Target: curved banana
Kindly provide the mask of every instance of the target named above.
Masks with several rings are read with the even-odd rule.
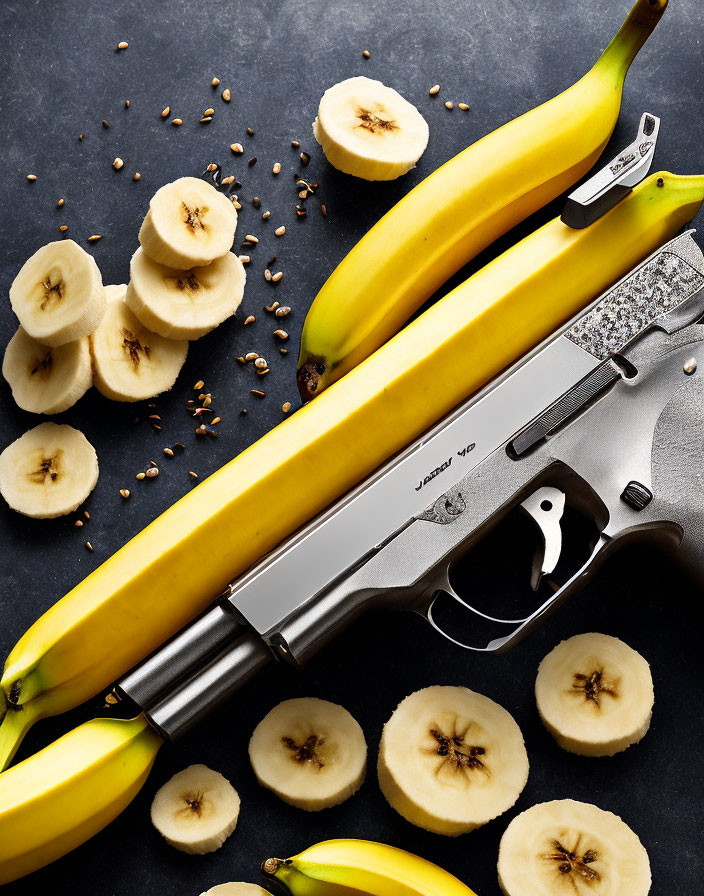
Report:
[[[400,849],[377,842],[349,839],[322,841],[290,859],[269,858],[262,865],[263,876],[275,879],[286,885],[293,896],[359,896],[363,893],[372,896],[476,896],[472,890],[451,874],[433,863]]]
[[[81,844],[103,828],[122,811],[139,791],[147,776],[162,741],[142,716],[131,720],[97,719],[81,725],[40,751],[0,775],[0,885],[17,879],[53,861]]]
[[[100,692],[194,617],[239,573],[405,446],[481,386],[537,344],[691,220],[704,198],[704,177],[680,177],[663,173],[650,176],[609,212],[585,230],[573,230],[555,219],[504,253],[442,299],[325,394],[289,418],[184,497],[45,613],[18,642],[8,658],[0,684],[0,767],[8,763],[24,732],[35,719],[67,710]]]
[[[476,142],[426,178],[388,212],[345,257],[316,296],[304,323],[298,366],[299,391],[306,402],[374,352],[457,270],[509,229],[570,187],[592,167],[607,143],[618,118],[624,79],[630,64],[664,12],[668,0],[637,0],[623,26],[591,70],[577,83],[557,97],[519,117]]]

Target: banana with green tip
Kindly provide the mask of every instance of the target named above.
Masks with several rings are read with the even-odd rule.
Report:
[[[427,177],[392,208],[345,257],[317,294],[304,323],[298,366],[298,385],[304,402],[316,396],[384,344],[445,281],[493,241],[574,184],[593,166],[607,143],[618,118],[624,80],[630,64],[662,16],[668,0],[637,0],[626,20],[593,68],[568,90],[483,137]]]

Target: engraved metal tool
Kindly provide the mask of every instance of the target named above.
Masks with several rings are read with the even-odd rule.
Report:
[[[571,228],[580,229],[587,227],[615,205],[629,193],[634,186],[645,178],[652,164],[661,120],[656,116],[646,112],[642,115],[636,139],[622,152],[575,190],[569,194],[560,219]]]
[[[704,577],[704,327],[696,322],[704,315],[704,258],[690,231],[666,244],[566,326],[231,584],[214,607],[120,681],[117,692],[136,701],[162,736],[177,737],[275,659],[298,667],[364,611],[380,606],[418,611],[449,641],[475,651],[505,651],[583,585],[611,552],[628,539],[648,539],[665,547],[696,574]],[[536,591],[515,618],[506,619],[497,611],[478,608],[456,592],[450,581],[457,562],[514,508],[521,508],[535,527],[539,545],[532,571],[524,571]],[[563,570],[561,522],[566,506],[589,516],[595,533],[578,568]],[[492,621],[500,630],[500,636],[468,643],[446,625],[438,611],[444,600],[472,620]]]

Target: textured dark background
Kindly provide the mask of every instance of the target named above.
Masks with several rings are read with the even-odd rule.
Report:
[[[188,468],[205,477],[282,419],[282,402],[295,400],[296,345],[307,307],[329,272],[373,222],[415,183],[470,142],[570,85],[587,69],[623,20],[628,0],[544,0],[530,5],[517,0],[408,2],[234,2],[195,0],[87,4],[79,0],[3,3],[0,7],[0,171],[2,191],[0,290],[3,296],[26,257],[69,225],[68,234],[94,254],[106,283],[124,282],[149,197],[161,184],[218,160],[242,181],[245,200],[257,194],[273,213],[268,223],[245,201],[238,232],[259,234],[242,310],[215,332],[193,345],[175,389],[157,402],[164,429],[156,434],[143,420],[148,409],[110,403],[93,391],[62,418],[82,429],[98,450],[102,477],[87,503],[92,519],[79,531],[70,519],[42,522],[25,519],[2,507],[0,652],[4,655],[39,614],[192,486]],[[506,658],[471,656],[447,646],[416,617],[380,616],[359,624],[297,677],[275,669],[184,741],[163,749],[145,789],[123,816],[87,845],[48,869],[7,888],[8,895],[48,890],[132,896],[195,894],[227,879],[257,880],[258,863],[269,854],[289,855],[322,838],[352,836],[385,840],[438,861],[485,896],[498,894],[495,871],[498,843],[512,812],[473,834],[451,841],[416,830],[393,813],[379,793],[373,769],[381,726],[401,698],[414,689],[436,683],[463,683],[498,700],[512,712],[525,732],[532,772],[516,811],[550,798],[576,797],[622,814],[643,839],[652,860],[655,893],[699,894],[704,873],[701,742],[704,737],[700,632],[690,621],[702,595],[667,563],[644,553],[631,552],[611,564],[580,598]],[[561,753],[538,722],[531,690],[538,661],[561,637],[594,628],[623,637],[652,663],[657,697],[652,729],[642,744],[611,760],[586,760]],[[363,723],[370,749],[370,775],[361,792],[341,807],[311,815],[294,810],[256,786],[246,755],[248,737],[257,722],[278,699],[307,693],[343,703]],[[380,78],[416,103],[431,125],[430,145],[418,168],[395,184],[369,185],[337,173],[326,164],[311,136],[311,123],[324,88],[359,73]],[[630,141],[641,112],[648,109],[664,119],[656,164],[686,174],[704,170],[701,125],[703,28],[696,0],[675,0],[627,78],[622,115],[608,153]],[[238,830],[218,853],[204,857],[184,856],[166,845],[148,822],[149,803],[158,785],[192,761],[205,763],[229,776],[243,798]],[[198,378],[204,378],[222,418],[219,441],[196,442],[184,404]],[[297,221],[292,173],[298,170],[292,137],[313,155],[305,176],[321,183],[318,195],[329,207],[326,221],[313,198],[307,220]],[[496,567],[527,575],[527,549],[496,542],[483,561],[484,589],[503,587],[493,576]],[[5,382],[1,383],[0,443],[4,446],[39,421],[16,408]],[[263,305],[275,297],[290,305],[291,354],[280,358]],[[85,706],[67,717],[38,725],[21,751],[24,756],[96,711]],[[255,375],[234,360],[250,348],[270,356],[265,400],[251,399]],[[0,345],[5,346],[17,324],[6,300],[0,311]],[[276,291],[261,276],[272,253],[286,276]],[[162,463],[159,479],[138,484],[133,477],[152,458]],[[185,122],[179,130],[163,122],[158,114],[167,103]],[[209,86],[214,73],[233,91],[229,106]],[[161,449],[179,439],[187,445],[185,454],[168,461]],[[560,209],[557,203],[520,229],[523,234]],[[470,102],[470,113],[444,109],[446,98]],[[208,128],[197,125],[203,109],[212,104],[217,114]],[[227,147],[238,139],[246,153],[235,159]],[[473,267],[517,238],[513,232]],[[245,330],[241,321],[251,311],[258,322]],[[126,485],[134,494],[125,504],[117,491]],[[110,165],[118,154],[126,163],[119,174]],[[94,232],[105,237],[91,248],[85,239]],[[283,222],[289,230],[281,240],[272,231]],[[270,173],[276,159],[284,165],[278,179]],[[433,99],[427,89],[438,81],[443,90]],[[130,49],[118,55],[114,47],[124,38]]]

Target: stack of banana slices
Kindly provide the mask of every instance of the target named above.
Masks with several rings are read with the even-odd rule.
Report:
[[[10,302],[21,324],[8,344],[1,369],[19,408],[35,414],[58,414],[73,406],[93,384],[107,399],[135,403],[171,389],[186,359],[189,339],[198,339],[232,315],[242,300],[246,273],[241,263],[231,251],[238,217],[232,201],[203,180],[186,176],[156,191],[139,233],[140,247],[131,260],[129,285],[104,286],[96,261],[71,239],[45,244],[26,261],[10,287]],[[94,450],[79,432],[66,425],[43,424],[27,432],[0,455],[0,491],[12,508],[32,517],[53,517],[72,512],[85,500],[97,481],[97,461]]]

